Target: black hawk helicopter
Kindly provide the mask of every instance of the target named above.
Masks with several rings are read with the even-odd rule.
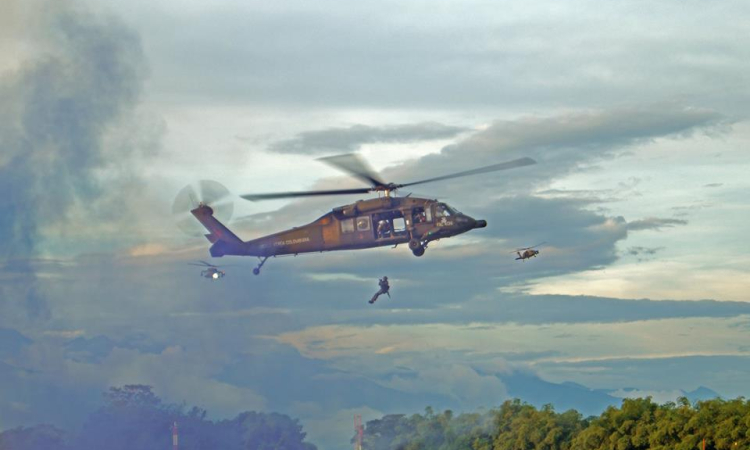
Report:
[[[515,260],[523,260],[528,259],[532,257],[536,257],[540,252],[535,248],[540,246],[546,242],[544,242],[530,247],[522,248],[517,249],[510,253],[517,253],[518,257]]]
[[[474,219],[435,199],[392,196],[397,190],[410,186],[520,167],[535,164],[532,158],[523,158],[480,168],[403,184],[386,183],[355,154],[346,154],[319,159],[367,183],[369,187],[345,189],[254,194],[242,195],[243,199],[254,201],[289,198],[337,195],[363,194],[377,192],[379,197],[337,207],[311,223],[248,241],[243,241],[225,226],[219,219],[228,220],[233,209],[227,189],[215,182],[206,180],[200,182],[197,190],[187,185],[178,195],[173,206],[173,213],[181,213],[187,209],[210,232],[204,235],[212,245],[209,250],[212,257],[230,255],[259,257],[260,262],[253,272],[256,276],[269,257],[328,251],[361,249],[406,244],[416,257],[422,256],[430,242],[458,235],[474,229],[487,227],[487,221]],[[184,218],[177,223],[182,227],[189,225]]]
[[[219,267],[224,267],[214,265],[201,260],[199,263],[187,263],[190,265],[205,267],[205,269],[201,271],[201,276],[213,280],[217,280],[224,277],[226,275],[225,271],[219,270]]]

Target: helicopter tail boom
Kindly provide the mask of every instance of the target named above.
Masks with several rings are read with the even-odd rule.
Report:
[[[213,244],[210,249],[210,254],[215,257],[219,257],[229,254],[240,255],[245,253],[243,247],[244,242],[213,216],[213,211],[208,205],[201,205],[191,211],[195,218],[210,232],[204,236]]]

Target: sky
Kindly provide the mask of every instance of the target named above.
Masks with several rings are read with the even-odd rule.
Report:
[[[101,392],[114,385],[148,383],[166,401],[203,406],[213,418],[231,417],[244,410],[278,411],[300,418],[311,441],[323,449],[348,449],[354,413],[368,420],[393,412],[420,412],[427,406],[465,411],[496,406],[514,395],[513,377],[614,392],[646,394],[665,401],[703,385],[726,397],[746,396],[750,364],[750,244],[747,238],[750,125],[746,107],[750,98],[750,5],[741,1],[602,2],[598,1],[339,2],[173,1],[9,0],[0,4],[0,270],[0,429],[45,422],[74,428],[99,404]],[[271,259],[257,278],[250,273],[257,261],[229,256],[212,262],[231,265],[221,282],[205,280],[190,262],[209,259],[207,240],[183,234],[175,225],[171,204],[181,187],[202,179],[217,180],[234,193],[234,215],[227,225],[245,240],[306,223],[358,196],[263,202],[244,202],[239,194],[360,186],[359,182],[315,160],[323,156],[359,152],[387,181],[408,182],[524,157],[536,159],[534,166],[421,186],[412,194],[439,198],[472,217],[486,219],[489,227],[431,244],[421,259],[400,247]],[[392,298],[366,304],[384,274],[391,280]],[[542,243],[538,258],[515,262],[512,249]]]

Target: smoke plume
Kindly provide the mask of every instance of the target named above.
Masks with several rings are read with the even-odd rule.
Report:
[[[78,204],[83,209],[109,195],[103,175],[111,172],[119,179],[134,179],[133,173],[122,169],[137,150],[107,144],[107,137],[125,117],[133,113],[141,92],[146,65],[139,37],[117,20],[77,9],[73,3],[65,1],[38,6],[23,35],[14,37],[34,44],[23,53],[23,61],[13,71],[0,74],[0,214],[0,260],[14,260],[12,267],[16,277],[0,289],[0,311],[6,312],[10,302],[19,303],[31,317],[43,317],[49,313],[33,267],[23,261],[39,253],[39,245],[41,230],[65,226],[71,209]],[[10,11],[33,8],[13,0],[6,6]]]

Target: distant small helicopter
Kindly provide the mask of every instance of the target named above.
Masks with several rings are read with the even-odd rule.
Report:
[[[201,260],[200,263],[188,263],[189,265],[193,265],[202,267],[206,267],[206,269],[201,271],[201,276],[208,279],[217,280],[224,277],[226,275],[225,271],[219,270],[219,266],[214,265]]]
[[[517,256],[516,260],[523,260],[528,259],[532,257],[536,257],[540,252],[535,248],[544,244],[546,242],[542,242],[542,243],[529,247],[517,249],[510,253],[517,253],[518,257]],[[523,253],[520,252],[523,251]]]
[[[285,255],[342,250],[356,250],[376,247],[406,244],[415,256],[422,257],[429,243],[487,226],[487,222],[470,217],[435,199],[408,196],[398,197],[391,195],[398,190],[410,186],[517,168],[535,164],[532,158],[522,158],[497,164],[403,184],[386,182],[355,154],[343,154],[319,159],[365,182],[370,186],[357,188],[240,195],[241,198],[252,201],[320,196],[377,193],[378,197],[336,207],[311,223],[244,242],[222,223],[230,219],[233,209],[230,192],[216,181],[202,180],[195,186],[188,185],[178,193],[172,208],[178,227],[189,234],[205,236],[211,244],[209,251],[213,258],[228,255],[259,257],[259,263],[252,271],[257,276],[268,258]],[[195,219],[209,232],[194,230]]]

